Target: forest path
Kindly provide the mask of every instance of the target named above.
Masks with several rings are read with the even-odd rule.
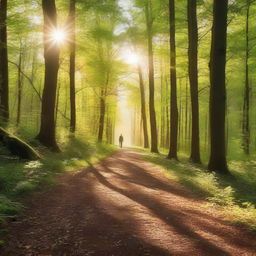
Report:
[[[89,167],[73,175],[69,174],[62,177],[60,183],[51,190],[36,197],[17,221],[11,225],[5,247],[0,251],[0,255],[47,255],[60,256],[68,255],[119,256],[153,255],[157,256],[166,255],[256,255],[256,236],[244,230],[226,223],[218,218],[218,213],[213,210],[207,210],[202,207],[203,202],[192,196],[190,192],[165,177],[160,168],[144,161],[139,151],[124,149],[115,153],[97,165]]]

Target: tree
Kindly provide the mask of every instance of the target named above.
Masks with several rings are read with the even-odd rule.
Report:
[[[208,166],[209,170],[224,173],[228,172],[226,157],[226,151],[225,144],[226,146],[225,129],[226,103],[226,83],[225,79],[226,69],[226,59],[227,37],[227,20],[228,4],[228,0],[214,0],[213,11],[212,41],[211,44],[210,71],[210,139],[211,143],[210,154],[210,158]]]
[[[69,73],[70,79],[70,130],[73,134],[74,133],[76,129],[76,101],[75,82],[75,72],[76,64],[75,66],[76,54],[76,35],[75,31],[76,25],[75,27],[76,4],[76,0],[70,0],[69,24],[70,34],[70,69]]]
[[[245,67],[245,81],[244,94],[243,115],[243,125],[242,129],[243,137],[243,145],[244,153],[248,155],[249,155],[250,151],[250,112],[249,114],[250,108],[250,95],[249,74],[249,50],[250,52],[249,45],[249,28],[250,8],[251,4],[250,0],[247,0],[246,13],[246,46]]]
[[[154,70],[154,66],[153,45],[153,41],[152,43],[153,35],[153,20],[152,5],[151,0],[150,0],[146,2],[145,10],[146,18],[147,35],[148,45],[148,54],[149,84],[149,107],[150,117],[151,139],[151,152],[158,153],[158,144],[157,125],[156,119],[155,104],[155,93]]]
[[[168,156],[169,159],[177,159],[178,129],[178,116],[177,95],[177,88],[176,67],[176,51],[175,32],[176,34],[175,27],[175,5],[174,0],[169,0],[169,10],[170,32],[170,68],[171,94],[170,99],[171,109],[170,130],[171,128],[170,135],[170,148]]]
[[[195,163],[201,163],[200,156],[200,149],[199,126],[199,113],[198,90],[198,36],[197,13],[197,0],[188,0],[188,24],[189,46],[188,52],[189,62],[189,69],[190,91],[191,98],[192,118],[192,129],[191,150],[191,154],[190,159]]]
[[[8,59],[7,38],[7,0],[0,0],[0,115],[1,121],[5,122],[9,120],[9,87],[8,68]]]
[[[42,98],[41,121],[40,131],[37,137],[42,144],[56,151],[60,150],[59,149],[56,141],[55,126],[55,113],[56,97],[57,81],[59,65],[59,48],[58,43],[52,40],[52,30],[57,29],[57,14],[56,9],[55,0],[42,0],[42,4],[44,17],[44,49],[45,67],[45,71],[44,86]]]
[[[144,148],[148,148],[149,146],[148,132],[147,125],[146,107],[145,93],[144,82],[142,71],[140,64],[138,64],[138,68],[137,66],[139,77],[140,90],[141,102],[141,114],[143,127],[144,143]]]
[[[23,54],[22,49],[22,42],[20,39],[20,49],[18,65],[18,80],[17,84],[18,96],[17,113],[16,125],[19,126],[21,117],[21,113],[22,97],[23,78],[21,71],[22,69]]]

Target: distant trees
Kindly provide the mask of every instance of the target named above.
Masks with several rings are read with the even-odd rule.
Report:
[[[44,17],[44,48],[45,70],[44,86],[42,98],[41,124],[39,133],[37,137],[40,142],[44,145],[56,151],[60,150],[59,149],[56,141],[55,126],[55,117],[56,97],[57,81],[59,66],[59,48],[58,43],[52,40],[52,34],[54,29],[57,29],[57,14],[56,9],[55,0],[42,0],[42,4]]]
[[[114,46],[114,41],[116,40],[116,36],[114,33],[115,24],[119,18],[115,16],[115,6],[110,6],[111,11],[113,7],[113,13],[108,10],[101,12],[97,10],[92,11],[92,24],[89,33],[90,37],[88,41],[88,47],[90,47],[90,51],[87,56],[87,71],[88,73],[87,78],[88,84],[93,90],[93,97],[95,98],[96,110],[96,119],[95,121],[96,125],[95,129],[98,142],[104,142],[106,137],[108,141],[113,139],[113,128],[112,128],[114,117],[110,115],[114,106],[113,99],[117,96],[118,78],[121,73],[122,65],[117,59],[118,53]]]
[[[7,36],[7,0],[0,0],[0,116],[1,120],[0,121],[6,123],[9,119],[9,88],[8,67],[8,57]]]
[[[213,15],[212,38],[211,46],[210,69],[210,141],[211,145],[210,158],[208,166],[209,170],[224,173],[228,172],[226,157],[226,142],[225,129],[226,107],[226,60],[227,36],[227,20],[228,4],[228,0],[221,0],[223,1],[214,0],[213,9]]]

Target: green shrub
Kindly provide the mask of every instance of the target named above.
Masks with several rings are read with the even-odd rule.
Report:
[[[0,195],[0,211],[3,221],[3,217],[12,216],[16,214],[16,213],[22,209],[22,205],[20,203],[14,202],[9,199],[5,196],[4,195]]]
[[[27,181],[22,181],[18,183],[17,183],[16,187],[14,189],[15,193],[19,194],[23,194],[27,192],[33,191],[36,187],[36,184],[31,183],[33,182]]]

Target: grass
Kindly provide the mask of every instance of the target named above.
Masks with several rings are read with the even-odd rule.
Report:
[[[81,167],[85,167],[92,163],[93,164],[104,158],[116,150],[116,147],[106,144],[98,144],[92,141],[90,142],[86,141],[81,138],[69,137],[68,141],[61,145],[62,151],[61,153],[54,153],[50,152],[45,149],[39,148],[40,152],[43,156],[41,160],[25,162],[18,159],[7,156],[8,152],[4,148],[0,148],[0,159],[1,163],[0,170],[0,224],[5,222],[6,218],[13,217],[23,208],[22,204],[18,203],[32,194],[38,191],[41,191],[56,183],[55,179],[56,175],[69,171],[74,171]]]
[[[208,201],[207,206],[209,207],[214,206],[221,210],[225,219],[234,223],[244,225],[255,231],[256,229],[256,161],[230,161],[229,165],[230,169],[230,175],[221,175],[207,171],[206,167],[198,165],[195,165],[186,160],[184,155],[181,156],[180,162],[169,160],[164,155],[152,154],[146,153],[145,158],[146,160],[155,164],[163,168],[167,177],[176,181],[182,185],[190,189],[193,193]]]

